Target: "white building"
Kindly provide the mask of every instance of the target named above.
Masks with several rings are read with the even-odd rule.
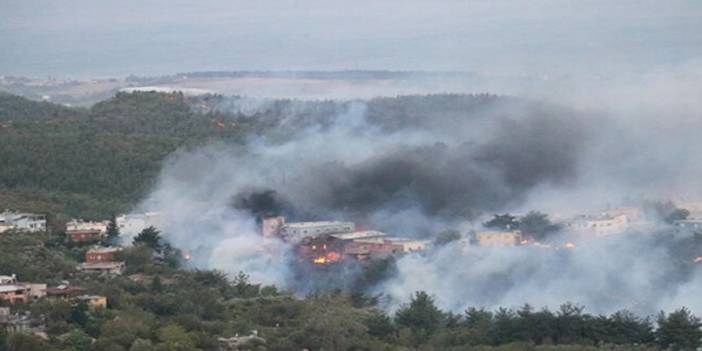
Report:
[[[87,262],[78,265],[77,269],[82,272],[86,273],[90,273],[112,275],[121,275],[125,271],[126,267],[125,262],[95,262],[93,263]]]
[[[6,285],[13,284],[17,283],[16,275],[14,274],[10,275],[12,276],[2,275],[0,275],[0,285]]]
[[[609,216],[591,217],[585,216],[579,217],[567,223],[567,227],[576,232],[584,234],[590,234],[598,236],[603,236],[623,233],[629,228],[629,221],[626,215],[613,216],[615,217]]]
[[[47,230],[47,225],[46,216],[42,214],[24,213],[6,210],[2,213],[0,213],[0,232],[6,231],[12,229],[27,232],[42,232]]]
[[[479,246],[502,247],[513,246],[520,245],[523,237],[521,231],[503,231],[485,230],[483,231],[479,231],[474,234],[475,241]]]
[[[408,239],[404,238],[390,237],[385,239],[395,244],[403,246],[403,252],[407,253],[412,252],[419,251],[423,251],[427,249],[427,247],[431,245],[431,240],[426,240]]]
[[[107,232],[107,228],[110,221],[85,221],[73,219],[72,221],[66,223],[66,231],[100,231],[101,234],[105,234]]]
[[[161,217],[159,212],[149,212],[141,214],[127,214],[116,217],[116,223],[122,235],[132,236],[136,235],[147,227],[152,226],[157,228],[161,227],[160,219]]]
[[[385,239],[382,239],[388,235],[384,233],[379,231],[368,230],[370,231],[363,231],[343,232],[332,234],[331,236],[338,239],[343,240],[357,240],[366,239],[379,238],[381,241]]]
[[[352,222],[328,221],[321,221],[317,222],[306,222],[288,223],[283,225],[280,230],[280,235],[289,238],[300,238],[308,236],[314,236],[328,234],[353,232],[355,229],[355,224]]]

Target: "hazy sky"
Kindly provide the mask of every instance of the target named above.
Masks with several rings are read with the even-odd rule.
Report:
[[[365,0],[347,1],[325,0],[300,1],[282,0],[235,1],[231,0],[131,0],[109,1],[81,0],[0,0],[0,74],[44,76],[48,75],[82,77],[163,74],[188,71],[258,69],[293,70],[381,69],[398,70],[461,70],[515,73],[604,73],[626,69],[633,71],[684,64],[702,58],[702,1],[599,0],[595,1],[467,1]]]

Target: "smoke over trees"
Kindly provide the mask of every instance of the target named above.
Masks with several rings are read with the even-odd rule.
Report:
[[[426,256],[410,255],[402,257],[377,279],[357,278],[364,268],[353,264],[322,274],[302,274],[289,265],[291,252],[274,253],[271,260],[255,249],[262,245],[256,224],[257,217],[282,214],[293,220],[347,219],[394,235],[432,238],[448,229],[464,230],[480,225],[482,214],[541,210],[511,221],[533,238],[560,240],[558,227],[545,215],[554,209],[564,212],[595,208],[639,195],[644,182],[651,197],[694,183],[666,177],[649,177],[648,168],[670,166],[672,160],[647,150],[631,155],[649,129],[649,124],[627,125],[627,117],[585,109],[571,109],[547,103],[485,95],[432,95],[339,102],[336,108],[317,108],[318,102],[288,101],[271,110],[266,104],[243,113],[228,111],[234,125],[264,123],[243,145],[216,144],[175,153],[166,162],[157,187],[142,205],[144,210],[163,210],[169,240],[192,251],[200,250],[199,264],[228,271],[245,270],[255,280],[308,291],[337,287],[349,288],[360,281],[368,293],[383,294],[380,305],[395,310],[408,292],[430,286],[440,308],[458,312],[467,306],[516,306],[526,303],[553,307],[553,302],[577,301],[599,313],[625,307],[647,315],[652,309],[677,307],[676,302],[686,299],[700,278],[689,262],[673,262],[681,237],[670,241],[665,233],[635,233],[570,250],[512,249],[474,249],[469,256],[462,253],[460,240],[449,240]],[[685,168],[686,175],[696,174],[696,167]],[[221,114],[222,101],[212,108]],[[680,289],[660,289],[666,283]]]

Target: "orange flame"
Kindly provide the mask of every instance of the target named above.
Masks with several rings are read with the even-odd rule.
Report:
[[[564,245],[564,248],[571,249],[576,248],[576,245],[574,243],[570,242],[566,242]]]
[[[182,258],[187,261],[190,261],[192,259],[192,255],[187,251],[183,251],[182,254]]]
[[[696,263],[702,263],[702,256],[699,256],[695,258],[693,262]]]
[[[313,263],[316,264],[326,264],[336,262],[340,260],[341,256],[336,252],[328,252],[326,254],[313,259]]]

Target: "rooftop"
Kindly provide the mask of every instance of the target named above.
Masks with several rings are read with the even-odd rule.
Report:
[[[101,233],[103,232],[99,229],[70,229],[66,230],[66,233],[71,234],[78,234],[83,233],[88,234]]]
[[[397,242],[401,242],[406,243],[410,242],[425,243],[431,243],[431,240],[425,240],[409,238],[391,237],[386,237],[385,240]]]
[[[476,235],[499,235],[506,234],[515,235],[519,235],[522,233],[521,232],[517,230],[513,231],[507,231],[491,230],[488,230],[484,231],[480,231],[476,232]]]
[[[349,240],[366,238],[383,237],[388,235],[384,233],[377,231],[357,231],[355,232],[345,233],[331,234],[332,237],[343,240]]]
[[[32,218],[45,219],[45,215],[43,214],[32,213],[24,212],[17,212],[5,210],[7,211],[0,213],[0,218],[3,222],[19,220],[25,218]]]
[[[323,226],[344,225],[353,225],[353,222],[333,221],[318,221],[314,222],[299,222],[287,223],[283,227],[296,229],[301,228],[307,228]]]
[[[93,254],[112,253],[121,251],[124,250],[120,247],[96,247],[98,246],[90,248],[86,253]]]
[[[103,262],[89,263],[85,262],[87,263],[81,263],[78,268],[87,269],[109,269],[118,268],[124,266],[124,262]]]
[[[0,293],[10,292],[22,290],[27,290],[27,286],[23,285],[18,285],[12,284],[10,285],[0,285]]]

